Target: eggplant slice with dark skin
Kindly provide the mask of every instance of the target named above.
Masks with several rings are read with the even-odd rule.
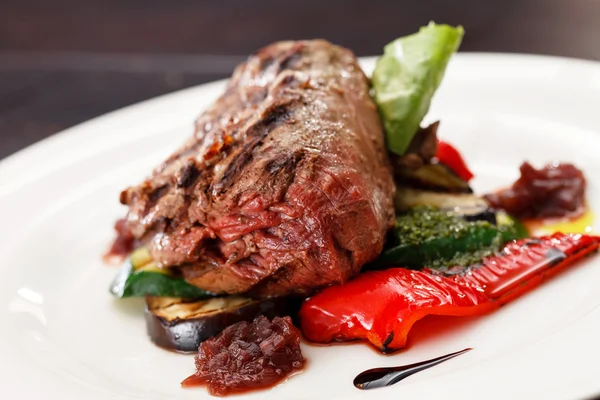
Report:
[[[198,301],[176,298],[147,296],[145,316],[148,335],[154,343],[161,347],[183,353],[196,353],[201,342],[218,334],[228,326],[241,321],[251,321],[260,314],[272,319],[276,316],[296,315],[300,301],[294,298],[276,298],[259,300],[238,296],[219,297]]]
[[[395,169],[395,176],[398,187],[410,186],[432,191],[458,193],[472,193],[472,190],[468,183],[453,172],[450,168],[443,164],[439,163],[432,163],[423,165],[415,170],[407,167],[397,166]]]
[[[420,206],[431,207],[450,212],[467,220],[471,221],[484,220],[496,225],[496,214],[494,210],[490,208],[487,202],[481,197],[467,193],[446,193],[429,191],[407,187],[399,187],[394,197],[395,207],[398,212],[405,212],[412,208]]]

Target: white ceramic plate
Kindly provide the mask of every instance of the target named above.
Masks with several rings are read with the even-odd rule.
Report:
[[[151,344],[146,335],[140,300],[115,301],[106,290],[117,270],[102,264],[101,257],[113,237],[112,223],[126,211],[117,203],[120,190],[139,180],[192,133],[193,118],[222,92],[225,83],[217,82],[155,99],[100,117],[32,146],[0,163],[0,208],[2,212],[0,236],[0,387],[3,398],[38,399],[172,398],[197,399],[209,397],[203,389],[183,390],[178,383],[193,371],[193,358],[164,351]],[[600,257],[584,262],[489,316],[465,319],[433,317],[418,324],[412,332],[409,349],[391,356],[380,356],[364,345],[302,348],[309,361],[307,370],[273,389],[247,396],[258,399],[312,399],[327,398],[444,399],[515,398],[574,399],[600,393],[598,362],[600,355]],[[576,162],[589,177],[589,205],[600,211],[600,65],[591,62],[531,56],[461,54],[452,61],[428,120],[442,118],[441,135],[459,146],[477,175],[475,189],[484,191],[510,183],[518,174],[518,167],[524,159],[541,164],[555,159]],[[351,385],[355,374],[375,366],[407,364],[467,348],[475,350],[409,378],[393,387],[362,392]],[[373,59],[364,60],[365,69],[370,70]]]

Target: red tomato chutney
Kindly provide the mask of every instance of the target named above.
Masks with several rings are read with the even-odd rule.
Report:
[[[292,323],[290,317],[276,317],[271,321],[263,316],[259,316],[252,322],[240,322],[228,327],[218,335],[201,343],[195,361],[197,372],[181,382],[183,387],[199,386],[206,386],[210,394],[220,396],[243,392],[272,386],[281,381],[293,372],[301,370],[305,363],[300,347],[300,332]]]
[[[538,170],[525,161],[520,168],[520,177],[511,187],[485,196],[485,198],[493,208],[502,209],[514,216],[523,219],[538,219],[567,217],[572,218],[577,217],[585,212],[585,200],[586,180],[581,170],[571,164],[563,163],[557,163],[549,164]]]

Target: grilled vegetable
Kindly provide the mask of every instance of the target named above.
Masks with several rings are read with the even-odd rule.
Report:
[[[515,218],[503,211],[496,212],[496,218],[498,226],[503,226],[506,231],[511,230],[516,233],[517,238],[525,238],[530,236],[530,233],[525,225]]]
[[[431,100],[443,77],[448,62],[453,53],[458,49],[464,33],[462,27],[454,27],[430,23],[427,27],[422,27],[418,33],[397,39],[385,46],[384,53],[377,61],[372,78],[372,82],[375,93],[374,98],[380,111],[386,131],[388,149],[399,155],[404,154],[417,130],[421,121],[428,111]]]
[[[416,269],[425,267],[440,268],[445,268],[461,263],[475,263],[485,256],[493,254],[507,241],[518,238],[517,233],[512,227],[498,227],[486,221],[469,221],[446,212],[431,208],[423,207],[418,207],[397,218],[395,232],[395,242],[393,246],[384,251],[377,264],[394,265]]]
[[[172,272],[158,267],[153,261],[147,249],[141,248],[133,252],[121,268],[118,274],[112,283],[109,290],[114,295],[121,298],[151,295],[152,296],[164,296],[200,299],[214,296],[214,294],[203,290],[186,282],[183,278],[172,275]]]
[[[443,164],[438,163],[434,164],[426,164],[417,169],[412,169],[405,167],[397,168],[395,172],[396,179],[411,186],[426,189],[445,192],[468,193],[472,193],[472,190],[467,182],[454,173],[451,169]]]
[[[315,342],[326,343],[335,340],[366,339],[383,352],[405,347],[411,326],[418,320],[428,315],[469,316],[483,314],[500,306],[537,286],[544,280],[556,274],[591,252],[597,250],[600,243],[600,237],[587,235],[555,233],[554,235],[511,242],[505,246],[501,254],[484,259],[482,264],[469,267],[458,267],[446,275],[432,270],[415,271],[399,268],[382,271],[370,271],[343,285],[332,286],[305,301],[300,311],[301,328],[306,338]]]
[[[150,266],[154,266],[152,257],[148,249],[144,247],[140,247],[132,252],[129,257],[129,260],[133,269],[135,270],[139,270],[145,267]]]
[[[473,221],[478,220],[484,220],[494,224],[496,223],[495,212],[489,208],[488,204],[483,198],[470,194],[444,193],[434,192],[406,187],[399,187],[394,197],[395,207],[397,211],[401,213],[406,212],[413,208],[421,206],[436,208]]]
[[[444,164],[463,180],[467,182],[471,180],[474,176],[468,167],[462,156],[457,149],[448,143],[438,139],[436,157],[440,163]]]
[[[182,352],[197,352],[200,343],[208,338],[216,335],[228,326],[241,321],[251,321],[259,315],[264,315],[271,319],[275,316],[284,316],[297,311],[298,304],[294,299],[282,298],[276,298],[264,300],[256,300],[244,297],[230,296],[198,301],[190,301],[178,298],[154,297],[148,296],[146,300],[147,305],[145,313],[147,332],[153,342],[161,347]]]

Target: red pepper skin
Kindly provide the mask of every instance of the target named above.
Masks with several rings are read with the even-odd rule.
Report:
[[[599,247],[600,237],[588,235],[555,233],[549,236],[510,242],[504,248],[501,254],[484,259],[481,266],[470,267],[455,275],[444,275],[428,270],[419,271],[397,268],[380,271],[370,271],[343,285],[331,286],[304,302],[300,311],[301,328],[306,338],[312,341],[326,343],[336,340],[366,339],[383,352],[405,348],[409,331],[414,323],[427,315],[462,316],[480,315],[495,309],[516,297],[532,289],[547,279]]]
[[[448,143],[438,139],[436,157],[440,163],[444,164],[457,174],[462,179],[468,182],[474,177],[473,173],[471,172],[463,158],[457,149]]]

